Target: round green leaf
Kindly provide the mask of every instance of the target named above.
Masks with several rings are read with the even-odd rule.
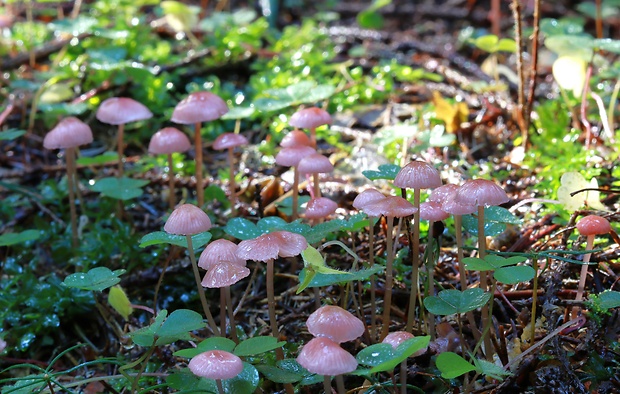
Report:
[[[173,355],[180,357],[192,358],[196,356],[201,353],[212,350],[221,350],[233,353],[232,352],[236,345],[235,342],[227,338],[221,337],[212,337],[206,339],[202,341],[194,348],[183,349],[175,352],[174,351]]]
[[[441,376],[446,379],[453,379],[460,376],[464,374],[475,370],[475,366],[470,363],[457,354],[452,352],[443,352],[437,356],[436,363],[437,368],[441,371]]]
[[[465,313],[483,306],[489,301],[491,294],[485,292],[479,288],[472,288],[464,291],[450,289],[439,292],[437,296],[431,296],[424,299],[424,305],[428,311],[436,315],[447,315],[459,313]]]
[[[68,287],[78,288],[84,290],[101,291],[117,284],[120,282],[119,276],[126,272],[124,269],[121,269],[113,271],[106,267],[96,267],[87,272],[83,272],[72,274],[65,278],[63,284]]]
[[[510,267],[504,267],[496,270],[494,274],[494,278],[499,282],[506,284],[516,284],[521,282],[525,282],[529,281],[534,278],[535,274],[535,270],[529,266],[512,266]]]
[[[600,303],[600,307],[606,310],[620,306],[620,292],[616,291],[608,291],[601,292],[597,297]]]
[[[379,365],[389,360],[394,357],[394,350],[391,344],[384,343],[378,343],[367,347],[356,354],[356,358],[359,364],[372,367]]]
[[[256,355],[270,351],[283,346],[287,343],[283,341],[280,342],[272,336],[260,336],[247,339],[238,344],[234,350],[234,354],[240,357]]]
[[[8,233],[0,235],[0,246],[9,246],[34,240],[38,239],[40,236],[40,232],[36,230],[27,230],[17,233]]]
[[[286,384],[287,383],[294,383],[300,381],[304,376],[300,374],[284,370],[279,368],[275,366],[264,364],[260,364],[255,366],[259,372],[265,376],[269,380],[276,383]]]
[[[186,248],[188,247],[186,236],[180,235],[175,235],[160,231],[156,231],[143,236],[140,242],[139,247],[143,248],[149,246],[165,243]],[[191,236],[193,248],[198,248],[206,244],[211,240],[212,236],[211,232],[204,232]]]
[[[142,180],[132,179],[124,177],[120,178],[112,177],[108,177],[98,180],[93,186],[89,187],[94,191],[99,192],[104,195],[113,198],[121,200],[127,200],[141,196],[144,191],[140,188],[150,183],[146,180]]]

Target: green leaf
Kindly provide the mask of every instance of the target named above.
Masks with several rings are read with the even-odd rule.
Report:
[[[529,266],[513,266],[511,267],[505,267],[497,270],[494,274],[494,278],[499,282],[506,284],[516,284],[521,282],[525,282],[529,281],[534,278],[535,274],[535,270]]]
[[[400,344],[394,351],[393,357],[373,367],[370,371],[372,373],[376,373],[386,371],[391,371],[398,365],[416,352],[428,346],[430,342],[430,336],[419,336],[407,340]]]
[[[166,320],[167,311],[163,310],[157,315],[154,322],[150,325],[130,333],[130,335],[135,343],[141,346],[146,347],[154,345],[158,346],[171,343],[177,340],[191,340],[190,331],[201,329],[207,326],[202,320],[201,315],[194,311],[185,309],[181,309],[173,311]]]
[[[171,373],[166,379],[166,383],[172,388],[181,392],[203,393],[207,392],[212,393],[219,393],[215,380],[202,378],[195,375],[187,368],[183,368],[181,371]],[[234,378],[221,381],[225,393],[246,394],[252,394],[258,386],[260,379],[258,372],[254,366],[244,361],[242,372]]]
[[[620,40],[615,40],[607,38],[605,39],[595,39],[594,42],[594,46],[604,51],[611,52],[616,54],[620,54]]]
[[[184,248],[188,248],[186,236],[170,234],[162,231],[156,231],[143,236],[138,247],[144,248],[145,247],[164,243],[179,246]],[[199,248],[207,244],[211,239],[213,235],[209,232],[204,232],[191,236],[192,244],[195,249]]]
[[[283,341],[280,342],[272,336],[260,336],[247,339],[238,344],[234,350],[234,354],[240,357],[257,355],[263,353],[282,347],[287,343]]]
[[[192,358],[196,356],[201,353],[212,350],[221,350],[226,351],[232,353],[236,345],[235,342],[227,338],[221,337],[212,337],[204,340],[197,345],[198,347],[179,350],[173,353],[173,355],[179,357]]]
[[[300,381],[304,376],[300,374],[284,370],[272,365],[264,364],[259,364],[255,366],[259,372],[265,376],[269,381],[282,384],[290,383],[294,383]]]
[[[594,45],[594,39],[588,35],[579,35],[572,34],[568,35],[555,35],[546,38],[544,43],[547,48],[560,56],[565,55],[569,55],[573,57],[577,57],[587,62],[591,59]]]
[[[440,291],[437,296],[431,296],[424,299],[424,305],[428,311],[436,315],[449,315],[459,313],[465,313],[481,307],[487,303],[491,297],[491,293],[485,293],[481,288],[473,288],[463,291],[450,289]]]
[[[447,133],[444,125],[435,125],[431,130],[423,131],[418,137],[419,142],[422,146],[435,147],[446,147],[452,145],[456,140],[456,135],[451,133]]]
[[[247,118],[254,114],[257,110],[253,107],[234,107],[230,108],[229,112],[222,116],[221,119],[226,120],[234,120]]]
[[[62,284],[68,287],[81,289],[85,290],[100,291],[113,286],[120,282],[119,276],[127,272],[123,269],[112,271],[106,267],[97,267],[85,272],[81,272],[72,274],[66,277]]]
[[[362,174],[370,180],[385,179],[389,180],[393,180],[401,169],[401,167],[397,165],[393,164],[383,164],[378,167],[378,170],[370,170],[362,171]]]
[[[27,133],[26,132],[25,130],[15,129],[9,129],[4,131],[0,131],[0,141],[7,140],[13,140]]]
[[[379,265],[375,265],[370,268],[344,272],[340,274],[325,274],[313,272],[314,276],[307,287],[313,288],[314,287],[320,287],[329,286],[340,283],[345,283],[353,281],[360,281],[368,279],[372,275],[376,274],[384,270],[386,267]],[[303,283],[310,272],[306,267],[300,271],[299,277],[300,283]]]
[[[387,361],[388,361],[394,357],[394,349],[391,344],[383,343],[378,343],[367,347],[358,352],[356,359],[360,365],[363,365],[373,367],[377,366]]]
[[[478,37],[474,40],[474,45],[478,48],[482,50],[487,52],[492,53],[496,52],[498,44],[499,38],[495,35],[486,35]]]
[[[40,237],[40,232],[37,230],[27,230],[17,233],[8,233],[0,235],[0,247],[5,246],[11,246],[17,244],[26,242],[36,240]]]
[[[549,18],[545,18],[541,20],[540,27],[541,32],[546,36],[559,35],[574,35],[579,34],[583,32],[583,20],[578,20],[574,19],[564,18],[560,20]]]
[[[347,219],[343,221],[342,230],[345,231],[358,231],[364,229],[370,225],[370,221],[365,213],[361,212],[351,216]],[[373,219],[373,223],[374,221],[377,219]]]
[[[496,51],[512,52],[516,52],[517,48],[515,40],[514,40],[510,38],[504,38],[500,39],[496,47]]]
[[[92,157],[87,157],[83,156],[76,160],[76,164],[86,166],[95,165],[102,165],[107,163],[116,162],[118,161],[118,156],[116,152],[105,152],[105,153]]]
[[[256,109],[263,112],[280,110],[287,107],[307,103],[313,103],[327,99],[335,93],[335,88],[330,85],[316,85],[316,83],[311,81],[303,81],[281,89],[269,89],[263,92],[267,97],[258,98],[253,102]]]
[[[129,316],[133,311],[130,301],[125,293],[121,287],[117,285],[110,288],[108,298],[108,303],[124,318],[122,319],[128,320]]]
[[[304,368],[294,359],[286,359],[276,362],[276,366],[281,369],[285,371],[301,375],[304,376],[300,383],[303,386],[319,383],[323,381],[323,376],[311,373]]]
[[[598,188],[598,180],[594,177],[587,181],[581,173],[574,171],[570,171],[563,174],[560,179],[561,186],[557,189],[557,198],[567,211],[574,211],[585,205],[591,208],[601,210],[606,210],[605,206],[600,201],[600,191],[589,191],[578,193],[571,197],[571,193],[586,188]]]
[[[378,30],[383,28],[385,21],[382,15],[375,11],[369,10],[365,10],[358,13],[357,18],[358,23],[361,28]]]
[[[302,233],[306,238],[309,243],[317,243],[328,237],[329,235],[333,235],[342,230],[345,223],[342,219],[333,219],[332,220],[325,222],[317,224],[313,227]]]
[[[599,303],[599,307],[605,310],[618,307],[620,306],[620,292],[616,291],[606,290],[596,296]]]
[[[474,359],[474,363],[476,367],[476,371],[485,376],[498,380],[502,380],[506,377],[513,374],[509,371],[505,370],[503,367],[488,361],[480,359]]]
[[[292,197],[288,197],[283,200],[275,204],[279,211],[288,216],[292,216],[292,211],[293,201]],[[301,206],[305,204],[310,200],[310,196],[298,196],[298,211]]]
[[[212,201],[216,201],[222,204],[226,207],[229,207],[230,203],[225,191],[221,187],[217,185],[210,185],[204,189],[204,200],[207,202]]]
[[[453,379],[467,373],[476,370],[475,366],[470,363],[457,354],[452,352],[443,352],[437,356],[436,363],[437,368],[439,369],[443,378],[448,379]]]
[[[484,260],[479,258],[464,258],[463,261],[465,263],[468,270],[485,271],[491,271],[503,267],[517,264],[521,262],[526,261],[526,258],[521,256],[513,256],[508,258],[504,258],[500,256],[494,255],[487,255]]]
[[[132,179],[125,177],[120,178],[112,177],[105,178],[102,178],[89,188],[94,191],[99,192],[106,196],[121,200],[127,200],[136,198],[142,195],[143,191],[141,188],[150,182],[147,180],[142,180]]]
[[[484,207],[485,236],[493,236],[498,235],[505,230],[507,224],[520,224],[522,221],[505,208],[497,206]],[[478,220],[477,216],[471,215],[464,215],[462,220],[465,230],[476,237],[478,234]]]
[[[288,231],[300,234],[302,234],[310,229],[310,226],[303,224],[299,220],[289,223],[278,217],[267,217],[262,219],[256,224],[244,218],[234,218],[229,220],[223,230],[228,234],[238,239],[243,240],[252,239],[264,234],[276,231]]]
[[[61,19],[55,21],[48,24],[48,28],[49,28],[57,34],[62,33],[71,34],[75,36],[84,33],[91,31],[93,27],[98,24],[98,20],[95,18],[82,15],[77,16],[79,17],[73,19],[69,18]]]

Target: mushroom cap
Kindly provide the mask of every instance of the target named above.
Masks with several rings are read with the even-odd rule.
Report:
[[[332,172],[334,168],[332,164],[328,158],[318,153],[314,153],[304,157],[299,161],[298,166],[298,171],[303,174],[326,173]]]
[[[309,200],[306,206],[305,213],[304,215],[306,219],[321,219],[326,217],[330,215],[336,211],[338,204],[335,202],[325,197],[320,197],[313,199]]]
[[[151,138],[148,149],[149,152],[155,154],[169,154],[177,152],[183,152],[188,151],[191,147],[191,142],[185,133],[173,127],[166,127],[155,133]]]
[[[362,335],[365,329],[364,324],[361,320],[346,310],[337,306],[327,305],[319,308],[309,316],[306,322],[308,330],[314,337],[325,337],[337,343],[352,341]]]
[[[285,135],[280,144],[281,148],[287,148],[294,147],[302,145],[312,147],[313,145],[310,139],[306,133],[302,131],[298,130],[293,130]]]
[[[576,227],[580,234],[585,236],[606,234],[611,231],[611,225],[607,219],[597,215],[590,215],[585,217],[584,217],[577,222]]]
[[[473,213],[477,211],[477,207],[475,205],[471,205],[458,203],[455,199],[455,195],[447,198],[445,202],[441,204],[441,209],[450,214],[455,215],[464,215]]]
[[[242,372],[243,368],[243,361],[237,356],[228,352],[220,350],[212,350],[199,354],[191,359],[188,366],[192,373],[200,377],[218,380],[234,378]]]
[[[376,202],[384,199],[386,197],[379,190],[375,189],[366,189],[355,197],[352,204],[355,209],[363,211],[365,206]]]
[[[293,167],[298,165],[301,160],[305,157],[316,153],[315,149],[309,146],[301,145],[297,146],[293,146],[281,149],[276,156],[275,160],[277,164],[282,166]]]
[[[293,114],[290,119],[289,124],[295,127],[309,129],[314,129],[322,125],[330,124],[332,123],[332,119],[329,113],[322,109],[317,107],[310,107],[298,111]]]
[[[230,286],[236,283],[250,274],[250,271],[247,267],[226,261],[222,261],[211,266],[206,273],[201,283],[203,287],[212,288],[218,288]]]
[[[333,376],[339,375],[351,372],[356,369],[358,364],[355,358],[349,353],[340,347],[338,344],[327,338],[312,338],[302,349],[296,360],[302,366],[310,372],[315,373],[320,375]]]
[[[290,257],[298,255],[308,247],[306,239],[302,235],[285,231],[276,231],[270,233],[264,234],[256,238],[240,242],[237,248],[236,254],[240,259],[259,261],[265,262],[279,257]]]
[[[196,206],[191,204],[184,204],[177,207],[170,215],[164,226],[164,230],[169,234],[184,235],[192,235],[208,231],[212,226],[209,216],[206,213]]]
[[[435,202],[441,204],[443,204],[446,200],[455,195],[460,186],[453,184],[445,184],[434,189],[430,194],[428,198],[428,202]]]
[[[240,134],[234,133],[228,133],[220,134],[216,139],[213,144],[213,148],[217,150],[221,150],[225,149],[232,148],[239,146],[247,145],[248,141],[246,137]]]
[[[400,188],[423,189],[440,187],[442,184],[440,174],[434,167],[427,163],[422,161],[412,161],[402,168],[398,173],[393,181],[393,185]]]
[[[67,117],[62,120],[51,130],[44,136],[43,145],[46,149],[64,149],[71,148],[90,143],[93,141],[92,131],[88,125],[77,118],[73,117]]]
[[[192,124],[215,120],[226,114],[229,110],[225,102],[218,96],[210,92],[204,91],[192,93],[187,97],[177,104],[173,112],[171,120],[176,123],[183,124]]]
[[[145,106],[139,102],[130,98],[122,97],[112,97],[103,101],[99,107],[96,114],[96,118],[103,123],[114,125],[126,124],[136,121],[148,119],[153,116],[152,112]]]
[[[420,215],[421,220],[437,221],[441,221],[446,219],[451,215],[442,209],[442,205],[436,202],[427,201],[419,205]]]
[[[503,189],[492,181],[480,179],[466,181],[456,193],[454,197],[455,202],[466,205],[481,206],[497,206],[510,200]]]
[[[246,260],[239,258],[236,253],[237,249],[237,245],[231,241],[224,239],[218,239],[208,244],[201,254],[197,265],[205,270],[209,270],[216,264],[223,262],[227,262],[244,267],[246,264]]]
[[[383,199],[366,205],[363,210],[368,216],[375,217],[383,216],[390,217],[406,217],[414,214],[418,210],[407,200],[398,196],[388,196]]]
[[[401,344],[407,340],[414,338],[414,335],[408,332],[402,331],[397,331],[388,334],[383,340],[382,343],[387,343],[391,345],[395,349]],[[410,357],[417,357],[427,352],[428,346],[413,353]]]

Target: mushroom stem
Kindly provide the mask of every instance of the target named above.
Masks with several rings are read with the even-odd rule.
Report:
[[[576,296],[575,301],[581,301],[585,290],[585,286],[588,273],[588,269],[591,256],[591,253],[588,253],[583,256],[583,264],[581,267],[581,273]],[[588,235],[586,242],[586,250],[593,250],[595,235]],[[571,315],[571,319],[576,318],[578,313],[580,309],[577,305],[572,310]]]
[[[195,257],[191,236],[190,235],[186,235],[187,242],[189,255],[193,270],[197,286],[199,297],[206,317],[209,325],[213,332],[217,337],[222,335],[209,309],[204,290],[204,288],[202,287],[200,275]]]
[[[428,279],[427,290],[427,296],[434,296],[434,279],[435,257],[434,248],[435,244],[435,240],[433,232],[434,221],[430,220],[429,221],[428,241],[427,248],[429,258],[427,262],[427,275]],[[435,323],[435,314],[428,312],[429,333],[431,336],[431,340],[436,340]]]
[[[453,215],[454,217],[455,237],[457,245],[457,257],[459,272],[459,276],[461,287],[461,291],[467,290],[467,275],[463,261],[464,257],[463,247],[462,226],[462,215]],[[480,332],[477,328],[474,316],[472,310],[466,313],[469,324],[476,340],[478,342],[481,338]]]
[[[197,197],[198,207],[202,208],[204,201],[203,171],[203,155],[202,150],[201,127],[201,123],[199,122],[195,124],[194,147],[195,145],[195,172],[197,193]]]
[[[118,125],[118,131],[116,134],[116,150],[118,153],[118,176],[120,179],[123,175],[123,153],[125,149],[123,142],[125,139],[125,125],[122,123]]]
[[[324,389],[325,394],[331,394],[332,392],[331,381],[331,377],[327,375],[324,375],[323,383]]]
[[[72,245],[74,249],[78,247],[77,218],[75,203],[75,186],[74,177],[76,172],[75,155],[75,148],[67,148],[65,152],[66,157],[67,171],[67,185],[69,193],[69,204],[71,221],[72,239]]]
[[[219,394],[225,394],[226,392],[223,387],[221,379],[216,379],[216,383],[218,390]]]
[[[172,211],[173,210],[175,206],[175,179],[173,163],[172,154],[170,153],[166,156],[168,156],[168,165],[169,171],[168,169],[169,185],[169,207]]]
[[[310,131],[312,147],[316,149],[317,147],[316,130],[316,128],[311,128]]]
[[[229,199],[231,206],[231,212],[234,217],[236,210],[236,200],[237,202],[236,194],[235,171],[233,166],[234,162],[233,147],[229,147],[228,150],[229,179]]]
[[[387,221],[386,248],[387,252],[386,267],[385,294],[384,295],[384,306],[382,322],[382,329],[380,339],[381,340],[386,337],[389,331],[390,319],[391,303],[393,280],[393,270],[392,265],[394,257],[393,252],[393,238],[392,240],[393,232],[393,223],[394,217],[386,217]]]
[[[293,220],[297,219],[298,215],[298,209],[299,201],[298,203],[299,197],[299,173],[298,168],[299,167],[295,166],[293,167],[294,171],[293,175],[292,198],[292,220]]]
[[[416,210],[414,214],[413,233],[413,244],[411,249],[412,255],[412,268],[411,287],[408,312],[406,331],[411,333],[413,329],[413,323],[415,315],[415,309],[418,291],[419,259],[419,253],[420,245],[419,238],[420,228],[419,224],[420,218],[420,214],[419,210],[420,204],[420,189],[414,189],[414,206]],[[405,193],[403,188],[403,194]]]
[[[377,315],[376,310],[376,280],[375,275],[371,275],[370,279],[371,287],[371,291],[370,295],[371,301],[371,325],[370,334],[373,341],[376,340]],[[374,264],[374,228],[372,220],[372,217],[369,217],[369,264],[371,268]]]
[[[320,186],[319,179],[319,174],[314,172],[313,177],[313,178],[314,198],[320,198],[321,196]]]
[[[407,361],[406,359],[400,363],[400,378],[401,394],[407,394]]]
[[[228,314],[229,323],[231,330],[231,336],[234,342],[238,344],[239,340],[237,336],[236,327],[234,316],[234,310],[232,304],[230,286],[226,286],[224,290],[226,302],[226,307]]]
[[[483,260],[486,255],[486,240],[484,224],[484,206],[479,204],[478,209],[478,257]],[[483,338],[486,358],[489,362],[493,360],[491,339],[489,332],[485,332]],[[485,304],[482,308],[481,312],[482,318],[482,328],[486,327],[490,323],[489,308],[489,304]],[[480,287],[486,292],[488,289],[487,273],[481,270],[480,275]],[[493,303],[493,293],[492,291],[490,303]]]
[[[220,289],[219,287],[220,293],[220,333],[221,331],[223,337],[226,337],[227,333],[226,311],[226,299],[224,289],[222,286]]]
[[[279,338],[279,333],[277,324],[276,320],[275,305],[274,280],[274,260],[270,258],[267,262],[267,268],[266,281],[269,313],[270,325],[273,337],[277,339]],[[279,346],[276,350],[276,358],[278,361],[284,359],[284,355],[282,350]]]
[[[335,376],[338,394],[346,394],[346,390],[344,384],[344,380],[342,375]]]

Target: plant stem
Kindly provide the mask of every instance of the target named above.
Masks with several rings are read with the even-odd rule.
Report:
[[[401,394],[407,394],[407,361],[406,359],[400,363],[400,378]]]
[[[377,332],[376,330],[377,324],[376,301],[376,278],[374,274],[370,276],[371,291],[370,295],[371,305],[371,324],[370,335],[373,341],[375,341]],[[369,217],[369,264],[372,269],[374,262],[374,226],[372,222],[373,217]]]
[[[175,206],[175,179],[173,163],[172,155],[170,152],[168,155],[168,165],[169,169],[168,173],[169,179],[169,207],[172,211],[173,210]]]
[[[583,263],[581,267],[580,279],[579,282],[576,296],[575,301],[581,301],[583,298],[583,294],[585,290],[585,286],[588,273],[588,269],[591,256],[591,253],[588,253],[583,256]],[[586,250],[592,250],[594,242],[595,235],[588,235],[587,238]],[[573,306],[571,313],[571,318],[576,318],[578,313],[580,310],[580,306]]]
[[[324,375],[323,383],[324,389],[325,394],[330,394],[332,393],[331,382],[331,377],[327,375]]]
[[[274,260],[270,258],[267,262],[267,270],[266,281],[268,302],[270,325],[273,337],[279,340],[279,333],[277,324],[276,320],[275,305],[274,282]],[[276,350],[276,358],[278,361],[284,359],[283,351],[279,346]]]
[[[231,146],[228,150],[229,177],[229,199],[231,206],[231,214],[233,217],[236,213],[236,200],[237,202],[236,193],[235,171],[233,166],[234,162],[233,148]]]
[[[118,178],[122,177],[124,173],[123,163],[124,147],[124,124],[120,124],[118,127],[117,136],[117,144],[118,166]]]
[[[335,376],[338,394],[346,394],[346,388],[345,390],[344,380],[342,375]]]
[[[427,296],[434,296],[434,272],[435,262],[434,243],[435,241],[432,235],[432,230],[434,223],[433,221],[429,221],[428,243],[427,246],[428,255],[427,266]],[[429,312],[428,315],[429,329],[429,333],[431,336],[431,340],[436,340],[435,323],[435,315]]]
[[[486,240],[484,224],[484,206],[478,206],[478,256],[480,259],[484,259],[486,255]],[[492,350],[491,352],[492,346],[489,332],[486,329],[483,333],[484,349],[485,354],[488,361],[493,361]],[[482,313],[482,324],[483,328],[490,324],[489,305],[485,304],[482,308],[481,315]],[[487,273],[483,271],[480,274],[480,286],[485,292],[488,291]]]
[[[230,324],[232,340],[236,343],[240,342],[237,336],[235,320],[234,315],[234,310],[232,304],[230,286],[225,287],[226,308],[228,312],[229,324]]]
[[[145,355],[143,359],[144,363],[142,364],[138,373],[134,379],[132,385],[132,393],[134,393],[137,391],[137,387],[139,383],[139,381],[148,363],[149,358],[150,358],[154,351],[156,346],[153,344]]]
[[[195,126],[194,144],[195,146],[195,172],[197,193],[197,197],[198,207],[202,208],[204,201],[203,173],[202,169],[203,163],[202,143],[201,134],[201,123],[196,123]]]
[[[72,240],[72,245],[74,249],[78,247],[77,218],[75,203],[75,195],[74,174],[76,173],[75,156],[75,148],[67,148],[65,152],[67,168],[67,186],[69,190],[69,204],[71,220]]]
[[[218,328],[216,323],[209,309],[204,290],[202,286],[199,272],[193,248],[191,237],[190,235],[186,235],[187,242],[188,246],[188,250],[197,286],[199,297],[206,317],[209,325],[213,332],[217,336],[222,336],[222,334]]]
[[[320,198],[321,196],[320,186],[319,179],[319,175],[318,173],[314,173],[313,176],[313,183],[314,197],[312,198]]]
[[[535,338],[536,313],[537,305],[538,278],[538,266],[535,266],[535,275],[533,279],[532,302],[532,306],[530,323],[531,325],[530,342],[530,346],[533,345]],[[535,264],[537,265],[537,261],[533,259],[533,265]]]
[[[222,384],[221,379],[216,379],[216,383],[218,390],[219,394],[226,394],[226,390],[225,392]]]
[[[406,332],[412,332],[415,313],[415,309],[418,291],[419,257],[420,241],[419,243],[420,228],[419,224],[420,218],[419,208],[420,204],[420,189],[414,189],[414,206],[417,210],[414,212],[413,235],[413,245],[411,245],[412,253],[412,267],[411,286]]]
[[[541,0],[534,0],[533,24],[532,40],[531,59],[530,76],[528,93],[525,112],[524,110],[525,122],[525,127],[529,135],[529,129],[531,122],[531,115],[533,106],[535,99],[535,92],[537,83],[538,69],[538,54],[540,23],[540,6]]]
[[[299,175],[298,168],[299,167],[295,166],[293,167],[294,171],[293,177],[294,175],[292,190],[292,215],[291,219],[293,220],[297,219],[298,215],[298,208],[299,202],[298,204],[299,190]]]
[[[392,266],[394,257],[392,248],[393,240],[392,238],[394,217],[386,217],[387,223],[386,246],[387,255],[386,264],[386,274],[384,298],[384,306],[380,339],[381,340],[386,337],[389,331],[390,319],[391,303],[393,280],[393,270]]]
[[[221,287],[220,289],[219,287],[220,293],[220,333],[221,331],[223,337],[226,337],[227,333],[226,311],[226,299],[225,292],[223,287]]]

